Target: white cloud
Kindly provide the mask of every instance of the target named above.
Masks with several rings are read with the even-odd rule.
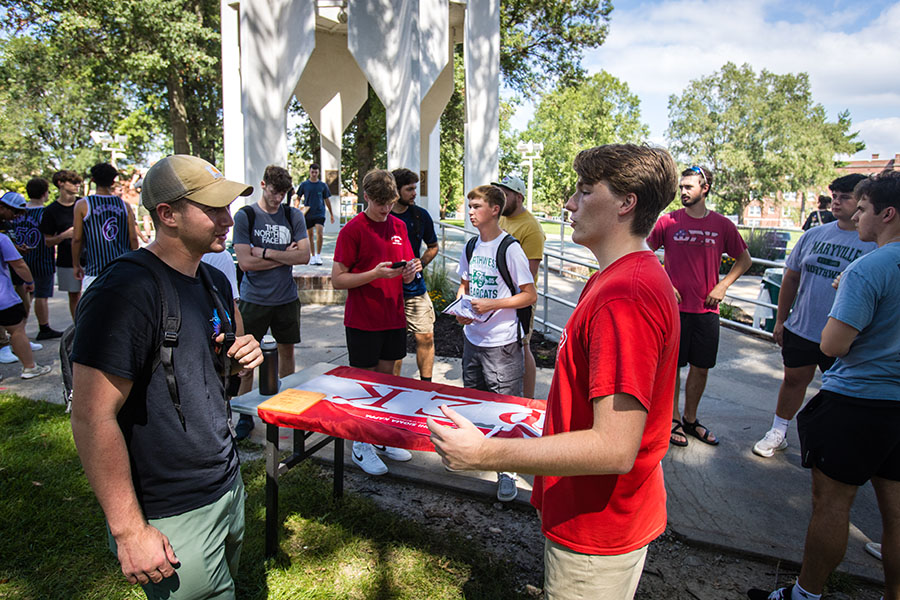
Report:
[[[866,120],[854,125],[854,129],[860,132],[859,138],[865,141],[867,146],[865,150],[855,156],[859,158],[869,158],[873,154],[879,154],[881,158],[889,158],[900,152],[900,146],[898,142],[900,138],[900,116],[887,118]]]
[[[778,73],[808,72],[814,100],[824,105],[831,120],[843,109],[848,109],[869,148],[863,154],[868,155],[876,140],[882,154],[900,152],[900,120],[897,116],[900,105],[900,46],[893,41],[900,30],[900,1],[879,12],[873,3],[857,2],[848,10],[823,7],[802,3],[789,15],[784,3],[773,0],[668,0],[627,6],[619,4],[613,13],[609,36],[605,44],[585,57],[585,65],[591,73],[603,69],[624,81],[642,98],[642,112],[657,139],[663,135],[668,121],[666,101],[670,94],[679,94],[691,80],[713,73],[727,62],[749,63],[757,73],[763,69]]]

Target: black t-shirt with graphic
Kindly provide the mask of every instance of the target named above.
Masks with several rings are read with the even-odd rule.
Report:
[[[238,472],[238,457],[228,424],[223,383],[220,375],[218,350],[212,340],[219,330],[220,319],[211,297],[199,278],[188,277],[168,267],[167,272],[180,299],[181,327],[173,361],[185,424],[183,429],[167,387],[164,368],[159,364],[152,370],[160,321],[160,293],[150,271],[139,265],[120,261],[104,271],[88,289],[79,303],[72,361],[133,381],[133,387],[117,417],[128,449],[137,498],[147,518],[158,518],[180,514],[206,505],[220,498],[232,485]],[[223,306],[233,307],[230,284],[221,272],[213,270],[213,280],[221,293]]]

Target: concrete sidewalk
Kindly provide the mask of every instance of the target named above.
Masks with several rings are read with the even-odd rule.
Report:
[[[753,455],[750,448],[770,427],[782,371],[780,351],[774,344],[722,328],[718,366],[710,372],[707,390],[700,408],[701,419],[713,429],[722,442],[715,448],[691,438],[688,448],[671,448],[663,463],[667,483],[669,520],[672,529],[692,542],[715,545],[735,551],[799,563],[810,513],[810,473],[801,467],[795,424],[788,432],[789,448],[768,460]],[[307,305],[302,308],[302,343],[296,346],[295,361],[298,370],[319,362],[347,365],[342,305]],[[883,581],[881,563],[864,552],[863,543],[870,540],[880,541],[881,523],[872,486],[861,487],[852,514],[851,538],[842,571],[873,580]],[[415,453],[410,463],[389,463],[389,476],[491,498],[495,492],[495,473],[458,474],[445,471],[434,453]],[[0,365],[1,389],[31,398],[60,403],[62,386],[59,373],[58,342],[48,341],[34,356],[39,363],[55,365],[53,374],[27,381],[19,379],[21,364]],[[461,386],[460,359],[437,358],[433,380]],[[65,299],[58,294],[51,301],[51,326],[61,330],[71,323]],[[538,375],[537,396],[546,398],[553,371],[541,368]],[[530,487],[527,478],[520,478],[519,502],[528,502]],[[415,376],[415,360],[411,354],[404,362],[403,376]],[[257,425],[252,439],[263,442],[264,428]],[[33,339],[37,329],[32,317],[26,330]],[[349,458],[351,445],[347,444],[346,467],[356,468]],[[322,461],[330,460],[330,447],[321,454]],[[287,429],[282,434],[286,448],[291,435]],[[818,375],[812,387],[818,386]]]

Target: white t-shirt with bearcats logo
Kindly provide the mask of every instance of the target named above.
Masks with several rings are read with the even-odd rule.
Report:
[[[479,236],[472,254],[471,265],[463,249],[458,268],[458,274],[461,279],[469,282],[469,295],[475,298],[501,299],[510,297],[514,294],[506,285],[497,267],[496,254],[500,243],[508,234],[504,233],[489,242],[484,242]],[[516,309],[507,308],[498,310],[485,322],[472,324],[464,326],[464,333],[469,342],[476,346],[485,347],[499,347],[517,341],[517,324]],[[506,261],[511,278],[517,286],[535,283],[529,268],[529,262],[520,244],[514,243],[507,248]]]

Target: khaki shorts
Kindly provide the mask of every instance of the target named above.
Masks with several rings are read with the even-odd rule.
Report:
[[[434,330],[435,316],[434,308],[429,294],[427,293],[421,295],[410,297],[404,299],[405,311],[407,323],[407,331],[414,334],[424,334],[433,333]]]
[[[629,600],[633,598],[641,576],[647,552],[647,546],[622,555],[600,555],[580,554],[545,537],[544,564],[544,600]]]

